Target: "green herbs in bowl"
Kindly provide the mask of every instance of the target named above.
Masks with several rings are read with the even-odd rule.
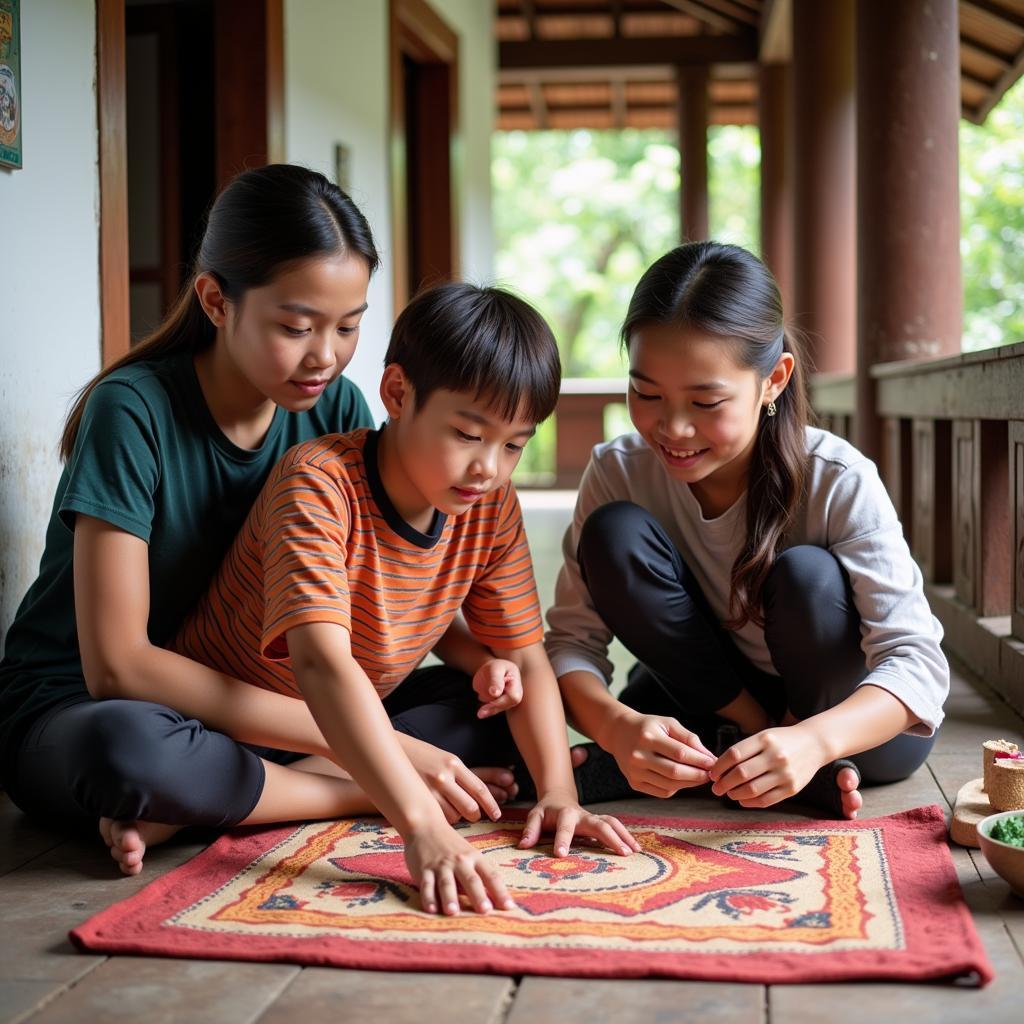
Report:
[[[1024,898],[1024,809],[995,813],[983,819],[977,825],[977,836],[982,853],[994,871],[1004,879],[1015,893]]]
[[[1024,848],[1024,815],[1011,816],[994,822],[989,832],[989,837],[1003,843]]]

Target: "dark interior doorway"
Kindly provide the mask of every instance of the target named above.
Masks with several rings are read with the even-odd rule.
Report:
[[[457,143],[458,37],[424,0],[392,0],[391,43],[392,196],[395,309],[399,311],[413,294],[426,285],[453,278],[458,274],[456,191],[458,180],[456,165]]]

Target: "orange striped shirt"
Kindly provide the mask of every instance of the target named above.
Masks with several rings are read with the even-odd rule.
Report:
[[[383,489],[376,465],[377,432],[360,430],[344,435],[329,435],[293,447],[275,467],[206,595],[180,629],[173,648],[188,657],[259,686],[300,697],[288,656],[286,632],[297,625],[315,622],[335,622],[350,632],[352,652],[382,698],[392,691],[432,649],[460,608],[473,635],[489,647],[518,648],[541,641],[543,629],[530,556],[516,493],[511,483],[486,495],[457,518],[437,512],[429,534],[420,533],[400,518]]]

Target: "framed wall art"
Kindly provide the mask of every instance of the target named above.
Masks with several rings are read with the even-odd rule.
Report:
[[[18,169],[22,167],[22,108],[20,58],[20,0],[0,0],[0,166]]]

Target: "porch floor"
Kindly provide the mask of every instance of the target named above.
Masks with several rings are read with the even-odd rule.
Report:
[[[284,1024],[363,1020],[394,1024],[422,1021],[428,1013],[433,1024],[573,1024],[587,1022],[715,1021],[856,1024],[914,1018],[931,1022],[1019,1020],[1024,980],[1024,905],[991,870],[980,853],[952,846],[953,858],[969,905],[997,977],[982,991],[946,985],[877,983],[777,986],[669,981],[615,981],[353,971],[288,965],[85,955],[74,951],[67,939],[68,929],[196,855],[202,844],[181,840],[152,851],[140,878],[120,878],[102,843],[75,839],[31,825],[0,793],[0,1021],[67,1022],[128,1020]],[[949,811],[959,785],[980,774],[980,743],[999,736],[1024,744],[1024,721],[963,666],[955,665],[946,721],[927,766],[902,783],[866,790],[863,818],[936,802]],[[523,499],[543,603],[550,602],[560,540],[571,506],[556,495],[526,494]],[[709,798],[686,796],[665,804],[642,799],[603,806],[607,811],[727,819],[748,817]],[[763,812],[763,819],[782,819],[793,814]],[[620,650],[616,664],[627,664]]]

